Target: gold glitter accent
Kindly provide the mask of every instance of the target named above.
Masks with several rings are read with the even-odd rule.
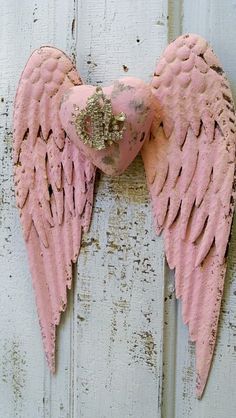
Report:
[[[122,112],[116,115],[113,114],[111,100],[107,97],[104,94],[101,87],[97,87],[95,92],[92,96],[88,98],[87,103],[85,108],[79,111],[78,107],[74,109],[79,112],[75,115],[74,125],[75,125],[76,132],[83,142],[93,148],[100,150],[104,149],[108,146],[122,139],[125,126],[126,114]]]

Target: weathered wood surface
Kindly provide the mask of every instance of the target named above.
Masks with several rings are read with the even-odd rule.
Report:
[[[179,306],[173,295],[173,278],[164,263],[162,240],[154,235],[142,163],[139,157],[124,175],[115,180],[102,175],[97,182],[93,221],[89,233],[85,236],[68,308],[58,333],[57,374],[51,377],[45,363],[25,249],[14,199],[11,159],[12,135],[12,104],[19,76],[31,51],[43,44],[55,45],[75,57],[83,81],[98,84],[106,84],[123,75],[133,75],[149,80],[156,60],[168,41],[183,31],[198,32],[209,39],[220,57],[236,94],[236,75],[235,35],[236,3],[232,0],[223,1],[165,0],[119,0],[79,0],[34,0],[3,0],[1,4],[0,23],[0,227],[0,274],[1,282],[0,305],[0,418],[157,418],[209,418],[234,417],[236,408],[235,384],[236,380],[236,287],[235,274],[236,226],[232,237],[228,274],[220,325],[220,333],[210,378],[204,398],[200,402],[195,399],[194,346],[188,342],[187,330],[182,323]]]
[[[188,342],[187,329],[182,325],[179,309],[177,318],[176,365],[176,372],[175,417],[213,418],[224,417],[234,417],[236,413],[236,391],[235,387],[236,379],[236,266],[236,220],[234,216],[234,225],[229,252],[229,264],[226,279],[218,337],[213,364],[203,400],[199,402],[194,397],[194,385],[195,377],[193,372],[194,364],[194,345]],[[236,75],[235,71],[236,65],[235,45],[236,33],[235,25],[236,11],[236,2],[229,0],[225,1],[217,0],[201,0],[197,2],[193,0],[185,0],[183,4],[181,24],[183,32],[195,32],[207,38],[218,55],[230,81],[234,94],[234,100],[236,100]]]

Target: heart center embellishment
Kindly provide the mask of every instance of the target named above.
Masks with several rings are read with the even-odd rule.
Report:
[[[63,127],[70,139],[91,162],[105,173],[109,175],[119,175],[128,167],[137,155],[146,140],[149,136],[150,130],[154,115],[154,109],[156,100],[152,93],[150,86],[146,84],[141,80],[129,77],[117,81],[111,86],[102,88],[89,85],[82,85],[71,88],[64,96],[61,104],[60,113],[60,117]]]
[[[121,140],[124,133],[126,116],[124,112],[114,115],[112,108],[111,100],[105,96],[101,87],[97,87],[95,93],[88,99],[86,107],[80,111],[76,106],[75,110],[79,112],[75,118],[75,125],[77,134],[84,143],[89,145],[89,146],[98,150],[104,149],[113,143]]]

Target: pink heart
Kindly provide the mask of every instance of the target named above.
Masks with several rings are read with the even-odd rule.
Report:
[[[105,173],[109,175],[119,175],[127,168],[137,155],[149,135],[154,115],[154,108],[156,105],[156,100],[151,91],[151,87],[141,80],[134,78],[125,78],[115,82],[112,86],[102,88],[101,91],[111,102],[113,116],[126,120],[119,122],[120,138],[109,146],[106,142],[106,148],[99,150],[83,142],[81,135],[78,135],[78,130],[75,122],[80,111],[85,109],[88,104],[88,99],[92,97],[96,91],[96,87],[89,85],[82,85],[71,88],[64,96],[61,104],[60,113],[60,118],[64,129],[69,137],[91,162]],[[90,132],[88,126],[87,132]]]

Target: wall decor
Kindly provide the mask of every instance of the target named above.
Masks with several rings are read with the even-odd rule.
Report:
[[[209,374],[216,338],[226,267],[226,256],[234,207],[235,191],[235,144],[236,134],[235,111],[229,84],[216,56],[206,41],[199,36],[186,34],[178,38],[167,47],[157,66],[150,86],[137,78],[128,77],[115,81],[112,86],[103,88],[83,85],[74,64],[62,51],[51,47],[42,47],[32,54],[22,74],[16,96],[14,112],[14,172],[16,197],[28,253],[40,324],[47,361],[51,370],[55,372],[55,347],[56,329],[67,302],[67,289],[71,287],[73,263],[76,263],[80,248],[82,233],[87,231],[91,220],[95,177],[97,167],[109,175],[119,175],[126,169],[140,151],[143,159],[154,217],[154,228],[158,234],[163,233],[166,257],[170,268],[175,270],[176,297],[181,299],[183,321],[188,324],[190,337],[196,344],[196,395],[201,398]]]

